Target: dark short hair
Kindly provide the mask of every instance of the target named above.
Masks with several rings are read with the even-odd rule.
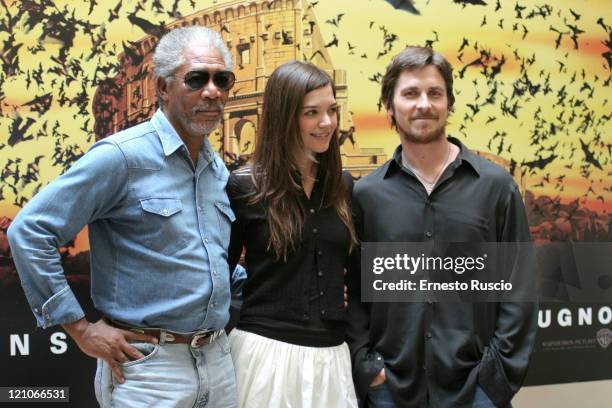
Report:
[[[383,105],[388,109],[393,99],[395,89],[398,79],[402,72],[406,70],[410,71],[417,70],[429,65],[432,65],[436,67],[444,79],[446,88],[449,112],[454,105],[452,65],[440,54],[436,52],[431,48],[418,46],[409,46],[393,58],[387,68],[382,80],[382,86],[380,99]],[[392,126],[396,127],[395,118],[391,116]]]

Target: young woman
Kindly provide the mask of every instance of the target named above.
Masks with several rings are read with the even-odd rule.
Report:
[[[230,334],[231,351],[236,371],[240,407],[333,407],[337,408],[357,406],[352,380],[349,350],[344,340],[344,323],[345,311],[343,291],[344,268],[350,252],[357,243],[348,201],[353,186],[350,174],[342,172],[337,130],[338,114],[333,81],[325,72],[311,64],[293,61],[278,67],[269,78],[264,94],[263,109],[255,151],[250,165],[231,173],[227,191],[235,214],[229,251],[230,269],[234,268],[244,246],[247,277],[238,326]]]

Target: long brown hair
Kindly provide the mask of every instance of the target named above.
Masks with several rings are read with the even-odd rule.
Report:
[[[251,203],[265,203],[270,234],[268,248],[272,249],[278,259],[286,260],[288,252],[295,249],[296,243],[300,240],[304,219],[304,210],[300,199],[302,192],[301,176],[293,155],[296,147],[303,148],[303,144],[299,129],[299,118],[304,97],[309,92],[330,85],[335,98],[335,86],[330,76],[322,70],[312,64],[296,61],[291,61],[276,68],[268,80],[264,93],[262,115],[259,125],[257,141],[252,159],[252,173],[256,191]],[[336,127],[327,151],[316,155],[322,180],[323,194],[322,207],[333,207],[351,235],[351,250],[357,241],[350,210],[346,198],[346,190],[342,178],[342,168],[338,138],[338,130]]]

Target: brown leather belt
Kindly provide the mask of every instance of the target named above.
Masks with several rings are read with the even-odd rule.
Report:
[[[205,346],[211,343],[223,333],[223,330],[202,332],[197,332],[192,335],[185,335],[163,329],[153,328],[143,328],[130,326],[108,319],[107,318],[107,323],[112,326],[120,329],[127,330],[137,333],[146,334],[154,337],[162,344],[189,344],[191,347],[198,348]]]

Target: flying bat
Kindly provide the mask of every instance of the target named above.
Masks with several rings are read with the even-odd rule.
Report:
[[[602,166],[601,165],[594,155],[589,149],[589,144],[585,143],[581,138],[579,138],[584,155],[585,153],[585,158],[586,162],[592,164],[596,167],[601,170],[603,170]]]
[[[21,105],[22,106],[29,106],[33,112],[37,112],[41,115],[48,111],[51,105],[52,101],[52,96],[51,92],[46,94],[37,96],[33,99]]]
[[[454,2],[458,4],[462,4],[464,7],[468,4],[477,5],[487,5],[487,3],[485,1],[481,0],[453,0]]]
[[[411,13],[416,15],[420,15],[420,12],[415,8],[413,0],[385,0],[390,4],[396,9],[403,10]]]
[[[33,135],[26,135],[26,133],[30,127],[35,123],[34,119],[28,117],[24,124],[22,116],[17,116],[13,121],[10,128],[10,133],[8,141],[8,145],[12,147],[13,146],[20,142],[34,139]]]
[[[329,19],[325,21],[327,23],[336,26],[337,28],[340,22],[340,21],[344,15],[344,13],[339,13],[336,18],[332,19]]]
[[[165,28],[165,24],[163,23],[156,25],[145,19],[138,17],[134,14],[130,14],[128,17],[128,21],[133,25],[135,25],[142,29],[147,34],[160,38],[164,35],[167,30]]]
[[[523,162],[521,163],[522,165],[528,167],[529,169],[540,168],[538,169],[543,169],[557,158],[557,155],[553,154],[552,153],[549,157],[545,158],[541,158],[541,157],[535,160],[527,162]]]

